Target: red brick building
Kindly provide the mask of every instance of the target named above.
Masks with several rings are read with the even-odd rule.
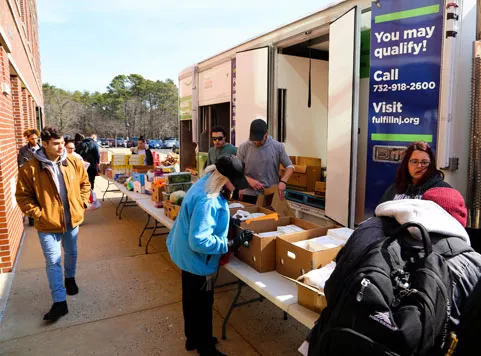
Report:
[[[17,177],[17,162],[16,158],[19,148],[26,144],[23,133],[26,128],[39,128],[43,125],[42,120],[42,110],[43,104],[38,35],[38,26],[36,6],[36,0],[0,0],[0,273],[10,272],[12,270],[21,240],[24,233],[23,215],[17,205],[14,197]]]

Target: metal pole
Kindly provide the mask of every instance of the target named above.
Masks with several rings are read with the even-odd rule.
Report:
[[[477,40],[481,40],[481,2],[479,1],[477,1],[477,36]]]

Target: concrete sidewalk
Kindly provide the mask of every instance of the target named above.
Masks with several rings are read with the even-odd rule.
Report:
[[[3,319],[0,325],[0,355],[194,355],[198,353],[185,351],[184,344],[180,272],[170,260],[165,243],[166,237],[154,237],[149,247],[149,254],[145,255],[144,247],[138,247],[137,240],[146,219],[145,214],[137,206],[124,209],[122,220],[115,218],[115,205],[119,198],[117,193],[107,193],[106,199],[98,210],[86,212],[86,221],[80,228],[78,269],[76,278],[81,292],[73,297],[67,296],[69,313],[55,324],[45,324],[42,319],[52,304],[45,271],[45,264],[37,234],[33,228],[26,226],[26,234]],[[307,328],[291,318],[284,322],[282,311],[267,301],[248,305],[234,310],[227,331],[227,340],[220,340],[223,319],[234,296],[233,287],[216,290],[214,306],[214,333],[219,339],[218,349],[229,355],[299,355],[297,349],[308,332]],[[235,280],[228,272],[221,270],[218,284]],[[107,182],[98,176],[96,183],[96,191],[99,198]],[[240,299],[246,300],[257,296],[252,290],[246,287]]]

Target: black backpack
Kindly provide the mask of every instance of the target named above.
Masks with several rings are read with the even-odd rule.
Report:
[[[456,331],[456,334],[459,341],[455,349],[454,355],[465,356],[474,356],[480,354],[479,345],[479,341],[481,329],[481,278],[476,285],[476,286],[469,296],[465,305],[462,310],[459,326]]]
[[[407,223],[400,226],[393,218],[374,218],[361,224],[338,255],[336,268],[326,284],[325,289],[327,305],[310,334],[308,355],[338,356],[417,355],[441,355],[446,347],[451,304],[452,288],[451,275],[445,259],[470,250],[469,246],[456,238],[451,238],[450,248],[440,252],[434,251],[430,236],[422,225],[414,223]],[[407,244],[408,227],[420,229],[424,247],[418,247]]]

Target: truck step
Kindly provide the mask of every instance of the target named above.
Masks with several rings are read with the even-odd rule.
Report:
[[[286,199],[303,204],[313,207],[321,209],[325,209],[325,199],[321,197],[309,193],[291,190],[287,189],[285,193],[285,195]]]

